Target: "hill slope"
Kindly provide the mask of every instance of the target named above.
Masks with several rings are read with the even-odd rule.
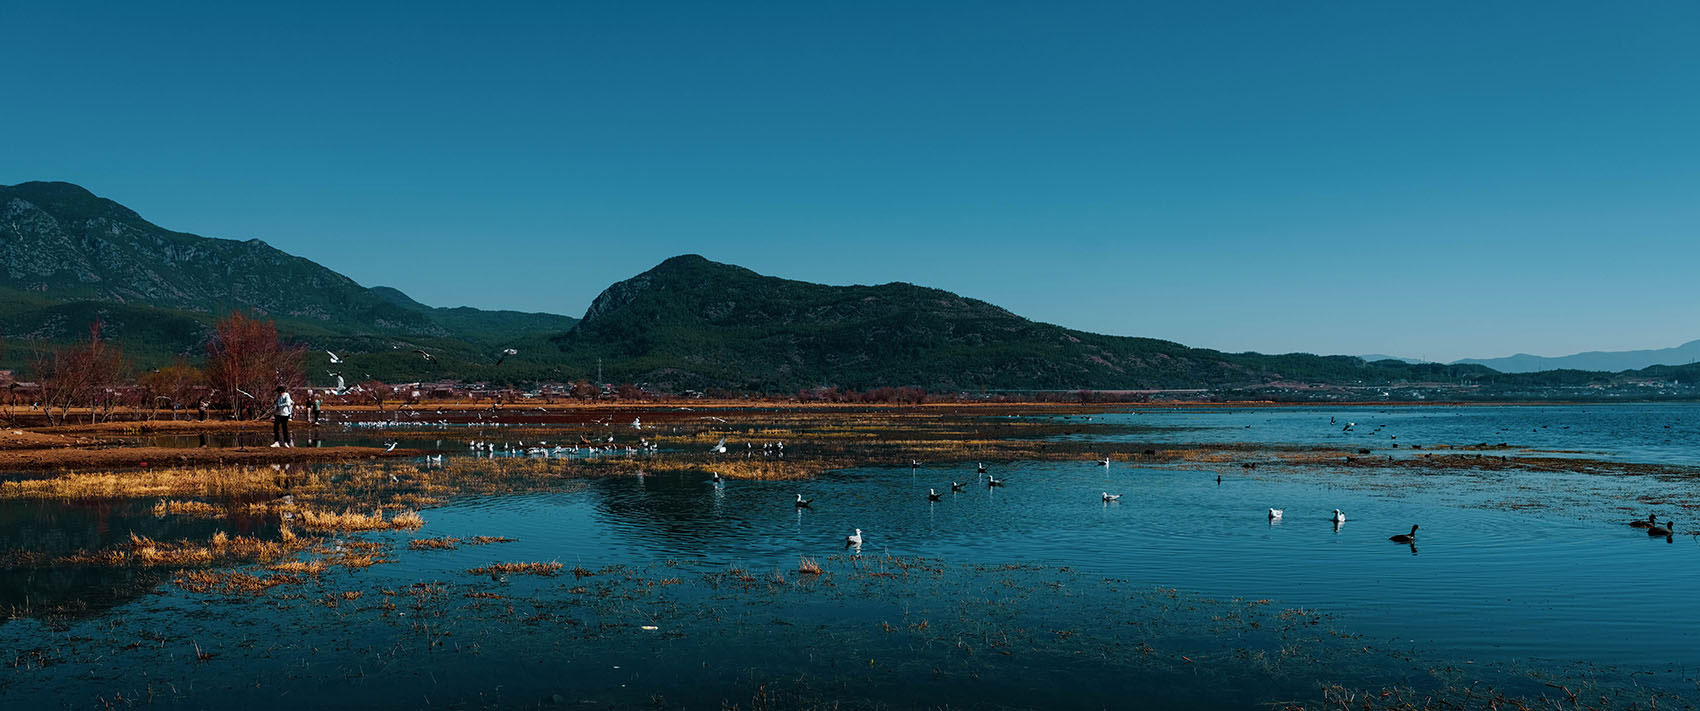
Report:
[[[17,366],[28,354],[16,342],[50,345],[82,337],[90,320],[104,319],[107,333],[144,367],[180,354],[198,355],[214,321],[235,309],[251,310],[277,321],[281,332],[319,347],[383,354],[370,365],[383,377],[405,376],[419,370],[395,352],[397,343],[429,347],[474,361],[499,344],[568,330],[577,320],[565,316],[426,307],[392,289],[370,289],[309,260],[282,252],[259,240],[240,241],[209,238],[162,229],[125,207],[69,183],[34,182],[0,187],[0,333],[13,342],[6,361]]]
[[[901,283],[872,286],[830,286],[764,276],[746,269],[690,255],[671,258],[645,273],[611,286],[595,299],[576,328],[554,340],[576,373],[600,360],[607,380],[645,382],[668,388],[728,387],[771,391],[825,385],[859,388],[914,385],[943,390],[1096,388],[1115,389],[1238,386],[1288,378],[1334,382],[1479,377],[1492,372],[1477,366],[1412,365],[1390,361],[1372,364],[1347,356],[1228,354],[1155,339],[1098,335],[1032,321],[990,304],[939,290]]]

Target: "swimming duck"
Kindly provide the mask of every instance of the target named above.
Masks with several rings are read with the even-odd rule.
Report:
[[[1655,519],[1656,514],[1650,514],[1646,520],[1635,520],[1628,523],[1629,526],[1637,528],[1652,528],[1656,523]]]
[[[929,488],[928,497],[929,501],[932,501],[936,502],[941,500],[941,496],[933,489]]]
[[[1342,523],[1346,521],[1345,515],[1338,509],[1334,509],[1331,521],[1335,523]]]
[[[795,508],[805,508],[810,507],[812,503],[812,499],[804,499],[801,494],[796,494]]]
[[[1284,510],[1282,509],[1268,508],[1268,518],[1272,520],[1282,518],[1284,514]]]
[[[852,535],[846,536],[845,540],[847,548],[854,546],[859,547],[863,544],[862,530],[858,528]]]
[[[1674,531],[1674,522],[1667,520],[1666,523],[1653,525],[1646,530],[1649,536],[1672,536]]]
[[[1102,501],[1108,503],[1118,501],[1122,498],[1122,494],[1111,494],[1106,492],[1102,492]]]
[[[1414,543],[1416,534],[1419,526],[1414,524],[1409,534],[1400,534],[1389,537],[1389,541],[1400,543]]]

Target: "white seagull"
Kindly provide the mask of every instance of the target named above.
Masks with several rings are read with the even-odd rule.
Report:
[[[1103,502],[1114,502],[1118,501],[1122,498],[1122,494],[1111,494],[1107,492],[1102,492],[1102,498]]]
[[[1268,508],[1268,518],[1272,520],[1281,519],[1284,513],[1283,509]]]
[[[863,544],[862,529],[855,529],[854,534],[850,535],[845,538],[847,548],[854,546],[855,547],[859,547]]]

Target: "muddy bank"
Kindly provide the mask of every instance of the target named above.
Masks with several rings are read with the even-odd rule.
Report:
[[[73,436],[112,435],[221,433],[249,431],[267,431],[271,425],[269,421],[246,420],[114,420],[100,423],[71,423],[54,426],[41,425],[28,428],[31,432]],[[306,427],[305,423],[292,423],[292,427]]]
[[[419,453],[409,450],[386,452],[383,448],[363,447],[290,448],[208,448],[200,449],[153,447],[126,447],[101,449],[73,449],[61,448],[0,451],[0,471],[50,470],[96,468],[126,468],[215,464],[258,464],[339,461],[414,456]]]
[[[22,450],[60,448],[91,445],[96,443],[93,439],[12,429],[0,430],[0,450]]]

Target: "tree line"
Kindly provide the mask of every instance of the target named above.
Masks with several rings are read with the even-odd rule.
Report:
[[[92,423],[109,420],[118,410],[178,413],[191,407],[201,411],[219,409],[233,416],[263,414],[270,406],[270,396],[278,386],[293,389],[305,387],[305,346],[280,340],[274,322],[235,312],[216,323],[213,335],[206,345],[205,368],[197,368],[182,356],[170,365],[137,375],[120,347],[102,338],[103,322],[91,322],[86,340],[37,353],[31,365],[37,381],[33,387],[15,382],[9,385],[7,403],[9,419],[15,418],[25,402],[54,425],[70,422],[74,411]]]

